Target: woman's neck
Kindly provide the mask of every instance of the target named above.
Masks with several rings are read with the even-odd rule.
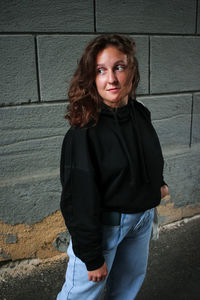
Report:
[[[103,100],[104,103],[108,106],[112,108],[117,108],[127,105],[128,101],[128,96],[118,101],[113,101],[113,102],[109,100]]]

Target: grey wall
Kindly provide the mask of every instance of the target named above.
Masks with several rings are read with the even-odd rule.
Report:
[[[197,0],[148,0],[144,1],[136,0],[121,1],[97,0],[76,1],[62,0],[54,1],[40,0],[14,0],[6,1],[0,0],[0,67],[1,71],[0,84],[1,95],[0,100],[1,129],[0,152],[1,171],[0,192],[0,220],[13,225],[19,223],[35,224],[59,209],[60,188],[59,179],[59,161],[61,141],[69,126],[64,119],[67,89],[77,62],[86,43],[94,36],[103,32],[118,32],[130,34],[136,40],[141,77],[138,93],[141,101],[151,109],[153,121],[161,140],[166,161],[165,176],[170,188],[171,198],[175,208],[184,208],[188,205],[194,207],[200,204],[199,189],[200,173],[199,169],[200,161],[200,5]]]

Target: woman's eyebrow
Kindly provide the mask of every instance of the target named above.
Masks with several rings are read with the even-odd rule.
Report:
[[[105,66],[105,64],[98,64],[96,65],[97,67],[101,66]]]
[[[117,64],[121,63],[125,64],[127,63],[123,60],[120,60],[116,62],[115,61],[114,65]]]
[[[115,65],[121,63],[125,64],[127,63],[123,60],[118,60],[120,61],[116,61],[113,65]],[[101,63],[103,64],[99,64],[95,65],[98,67],[101,66],[105,66],[105,64]]]

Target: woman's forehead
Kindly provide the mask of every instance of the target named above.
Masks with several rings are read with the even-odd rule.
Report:
[[[111,64],[119,62],[127,63],[127,54],[119,50],[115,47],[113,46],[109,46],[100,51],[97,55],[96,60],[96,64],[99,65]]]

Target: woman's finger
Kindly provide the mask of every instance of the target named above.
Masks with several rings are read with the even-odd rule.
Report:
[[[90,279],[94,282],[99,282],[105,280],[105,276],[100,276],[102,277],[93,277]]]

